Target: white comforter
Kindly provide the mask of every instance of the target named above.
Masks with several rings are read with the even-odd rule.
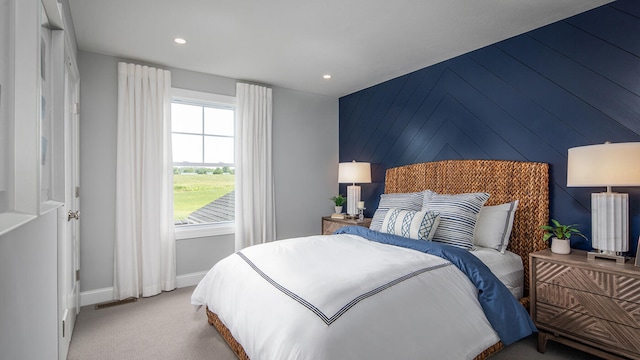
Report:
[[[192,294],[192,305],[205,305],[220,318],[251,359],[471,359],[499,340],[484,314],[477,298],[477,290],[464,274],[444,259],[412,250],[373,242],[355,235],[315,236],[278,241],[245,249],[222,260],[211,269]]]

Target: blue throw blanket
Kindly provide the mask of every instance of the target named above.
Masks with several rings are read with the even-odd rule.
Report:
[[[395,235],[377,232],[364,227],[356,226],[349,226],[337,229],[336,234],[350,234],[357,235],[376,242],[409,248],[446,259],[452,263],[458,268],[469,278],[479,291],[478,298],[485,315],[505,346],[530,335],[537,330],[525,308],[520,304],[502,282],[500,282],[485,264],[466,250],[457,248],[437,242],[415,240]]]

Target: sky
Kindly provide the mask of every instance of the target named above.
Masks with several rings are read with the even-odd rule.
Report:
[[[211,166],[218,164],[227,165],[234,163],[234,111],[230,109],[225,109],[178,103],[172,103],[171,113],[172,123],[172,147],[174,163],[205,163]]]

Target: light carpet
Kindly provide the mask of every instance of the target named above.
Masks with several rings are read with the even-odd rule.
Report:
[[[190,295],[195,287],[186,287],[152,297],[140,299],[136,302],[95,310],[93,306],[83,307],[77,319],[67,359],[72,360],[124,360],[128,359],[145,360],[205,360],[232,360],[237,358],[214,328],[207,323],[204,309],[196,310],[190,303]],[[553,342],[549,342],[546,353],[542,355],[536,351],[536,336],[534,335],[512,345],[492,356],[492,360],[516,359],[521,360],[552,360],[567,359],[594,360],[598,358]]]
[[[123,360],[127,359],[146,360],[161,360],[165,359],[188,360],[210,359],[223,360],[232,360],[237,358],[214,328],[207,322],[204,309],[196,310],[190,303],[190,296],[195,287],[186,287],[162,293],[153,297],[140,299],[136,302],[95,310],[93,306],[82,307],[74,329],[67,359],[72,360]]]

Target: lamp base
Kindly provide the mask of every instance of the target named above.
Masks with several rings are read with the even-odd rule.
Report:
[[[617,264],[625,264],[625,263],[629,258],[625,256],[621,255],[604,253],[594,252],[592,251],[587,253],[587,256],[588,260],[594,260],[597,258],[607,259],[611,260],[615,260]]]
[[[347,214],[353,217],[358,216],[357,204],[360,200],[361,192],[361,187],[357,185],[351,185],[347,187]]]
[[[615,255],[629,251],[629,225],[628,202],[628,194],[622,193],[602,192],[604,193],[592,193],[591,197],[592,217],[592,247],[596,249],[598,253],[603,253]]]

